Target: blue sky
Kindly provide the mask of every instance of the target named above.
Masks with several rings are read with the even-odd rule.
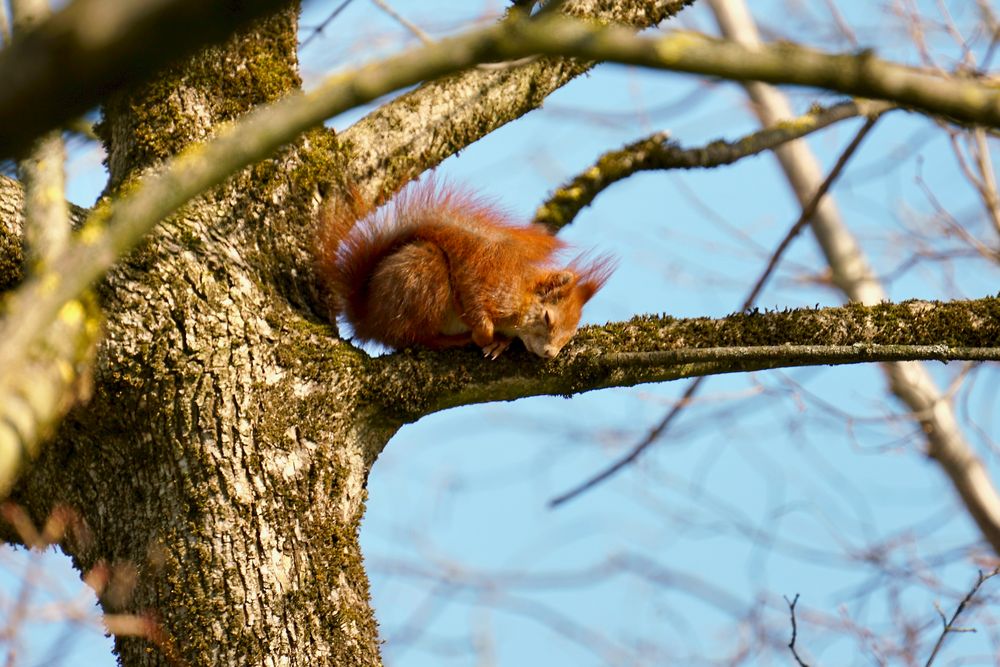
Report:
[[[938,621],[935,601],[948,611],[976,577],[979,538],[940,471],[921,454],[921,437],[886,393],[877,367],[806,368],[710,379],[701,399],[637,465],[561,509],[549,510],[546,501],[609,464],[655,425],[686,385],[678,383],[448,410],[401,429],[376,464],[369,481],[369,510],[361,532],[388,662],[392,666],[686,664],[729,655],[740,646],[787,639],[788,613],[781,596],[801,597],[800,647],[820,664],[875,664],[874,654],[855,639],[863,626],[884,642],[908,619],[923,629]],[[584,313],[588,324],[623,319],[641,313],[720,317],[734,310],[799,212],[772,158],[761,155],[726,169],[639,175],[604,192],[563,235],[576,246],[615,253],[621,267]],[[686,147],[743,135],[756,127],[737,85],[607,64],[551,96],[543,108],[491,134],[441,165],[438,174],[493,197],[525,220],[552,189],[589,165],[600,153],[662,129]],[[946,135],[923,117],[896,111],[877,125],[834,190],[846,222],[863,243],[892,298],[952,299],[998,293],[998,266],[969,254],[936,214],[936,201],[969,233],[996,248],[997,241],[968,183],[962,179]],[[307,86],[326,71],[410,44],[414,37],[368,2],[357,0],[301,54]],[[997,368],[932,365],[940,386],[955,385],[954,401],[967,434],[998,479]],[[816,282],[824,264],[810,237],[801,237],[758,303],[769,308],[839,304],[842,297]],[[852,48],[834,29],[826,2],[811,0],[795,4],[801,13],[771,0],[752,3],[767,34],[840,50]],[[40,664],[64,632],[75,642],[65,664],[114,665],[95,617],[78,627],[45,621],[28,627],[24,665]],[[837,2],[862,46],[876,45],[881,55],[916,64],[918,57],[890,11],[895,3]],[[398,2],[393,7],[435,35],[499,11],[502,2]],[[969,665],[995,663],[995,631],[951,636],[942,657]],[[102,185],[98,155],[91,151],[73,158],[71,199],[89,205]],[[852,120],[809,138],[827,170],[860,126]],[[66,559],[49,555],[42,561],[62,600],[80,586]],[[26,561],[1,550],[0,591],[13,592]],[[797,109],[838,100],[835,94],[791,90]],[[687,27],[714,29],[705,9],[695,7],[678,22]],[[321,21],[331,3],[311,2],[303,18],[304,31]],[[766,638],[752,636],[744,614],[756,599]],[[972,20],[973,3],[945,2],[960,27]],[[932,33],[929,41],[947,67],[955,53],[945,37]],[[779,647],[747,664],[790,664]],[[886,585],[885,571],[917,573],[918,577]],[[361,115],[358,111],[332,120],[341,129]],[[941,18],[935,2],[919,2],[927,16]],[[956,255],[946,261],[932,255],[944,249]]]

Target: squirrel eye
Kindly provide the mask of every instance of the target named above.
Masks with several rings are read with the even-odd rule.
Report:
[[[544,312],[544,321],[546,325],[546,326],[551,328],[552,324],[552,319],[550,313],[550,312],[547,308]]]

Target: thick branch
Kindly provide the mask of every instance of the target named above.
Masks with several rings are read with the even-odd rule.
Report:
[[[525,353],[497,362],[483,361],[477,353],[398,353],[373,360],[371,399],[387,407],[403,421],[411,421],[431,412],[460,405],[541,395],[568,395],[596,389],[714,374],[806,365],[840,364],[913,359],[955,360],[959,359],[1000,360],[1000,298],[991,297],[973,301],[943,303],[916,301],[893,304],[739,314],[716,320],[701,318],[683,320],[666,317],[639,316],[627,322],[583,329],[558,359],[543,364]]]
[[[76,0],[31,32],[15,39],[0,55],[0,128],[0,156],[12,156],[25,149],[33,139],[46,130],[58,127],[100,103],[111,88],[133,84],[149,77],[163,66],[203,45],[223,39],[238,27],[284,4],[286,0],[240,0],[236,2],[206,2],[202,0],[172,0],[164,1]]]
[[[468,70],[444,79],[428,82],[374,111],[340,134],[341,141],[351,147],[351,159],[347,167],[346,177],[372,197],[393,192],[404,183],[491,132],[539,107],[548,95],[593,67],[595,63],[564,58],[537,58],[524,62],[514,62]],[[678,13],[694,0],[637,0],[625,1],[571,0],[564,3],[562,10],[576,17],[626,25],[639,29],[655,26]]]
[[[570,56],[585,59],[616,62],[743,81],[752,80],[822,88],[860,97],[877,98],[962,122],[1000,128],[1000,91],[991,81],[946,76],[881,60],[869,51],[858,54],[828,54],[790,43],[775,43],[752,48],[694,33],[678,32],[658,37],[640,37],[623,28],[598,26],[581,21],[552,18],[546,20],[520,23],[511,27],[512,36],[498,45],[504,57],[511,58],[533,53]]]

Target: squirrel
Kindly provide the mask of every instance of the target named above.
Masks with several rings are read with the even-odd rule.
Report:
[[[563,268],[554,267],[554,255],[567,246],[539,225],[523,226],[512,223],[504,212],[466,193],[431,182],[406,188],[390,205],[374,212],[356,192],[323,208],[318,223],[316,270],[333,318],[342,313],[353,329],[355,340],[377,342],[396,350],[416,345],[438,350],[475,343],[487,358],[495,359],[518,337],[529,351],[543,358],[554,358],[576,332],[583,305],[603,286],[613,270],[613,262],[605,255],[587,263],[579,258]]]

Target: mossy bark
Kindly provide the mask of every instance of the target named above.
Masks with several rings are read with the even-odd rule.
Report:
[[[81,571],[110,573],[100,599],[106,612],[138,614],[149,621],[145,637],[115,636],[115,647],[122,665],[380,665],[377,634],[358,542],[368,468],[395,427],[365,428],[358,388],[367,358],[331,337],[332,327],[312,320],[290,274],[309,263],[307,242],[317,180],[327,168],[315,155],[330,153],[330,135],[318,129],[265,163],[244,171],[165,222],[103,282],[98,291],[107,320],[90,404],[73,412],[14,494],[37,522],[57,507],[69,508],[75,519],[63,545]],[[115,93],[105,107],[100,132],[107,146],[112,191],[130,187],[137,176],[229,120],[298,86],[296,39],[297,9],[290,8],[174,67],[139,89]]]
[[[535,106],[551,91],[588,66],[547,60],[531,64],[525,85],[511,72],[488,78],[481,70],[412,91],[354,127],[347,151],[329,131],[315,129],[270,159],[246,169],[160,225],[98,288],[107,323],[89,404],[74,411],[13,494],[39,524],[57,507],[68,507],[76,518],[63,544],[82,572],[106,572],[100,600],[107,611],[139,614],[150,622],[143,637],[116,636],[116,649],[123,665],[378,665],[378,640],[357,538],[364,503],[366,475],[375,457],[400,424],[442,407],[542,393],[563,393],[696,374],[664,369],[666,362],[601,362],[600,350],[638,355],[679,345],[747,345],[830,339],[836,320],[801,322],[809,316],[735,316],[729,325],[644,318],[583,333],[558,362],[545,364],[513,352],[496,365],[485,365],[474,351],[403,353],[374,360],[337,338],[334,326],[314,316],[310,241],[318,189],[344,175],[374,192],[392,192],[402,181]],[[133,187],[142,173],[250,109],[296,87],[295,9],[289,9],[173,68],[139,89],[117,92],[109,98],[100,132],[109,150],[110,194]],[[16,196],[0,178],[0,291],[20,280]],[[455,92],[453,108],[474,106],[467,97],[489,88],[491,100],[504,100],[504,114],[493,104],[480,116],[423,118],[411,106],[424,104],[442,88]],[[688,3],[684,0],[640,2],[574,2],[598,16],[610,6],[634,7],[624,18],[639,25],[654,23]],[[919,312],[847,311],[870,329],[889,330],[919,318]],[[385,121],[408,107],[420,126],[449,129],[446,142]],[[950,341],[959,322],[942,320],[927,343]],[[0,539],[18,540],[9,527],[0,524]]]

